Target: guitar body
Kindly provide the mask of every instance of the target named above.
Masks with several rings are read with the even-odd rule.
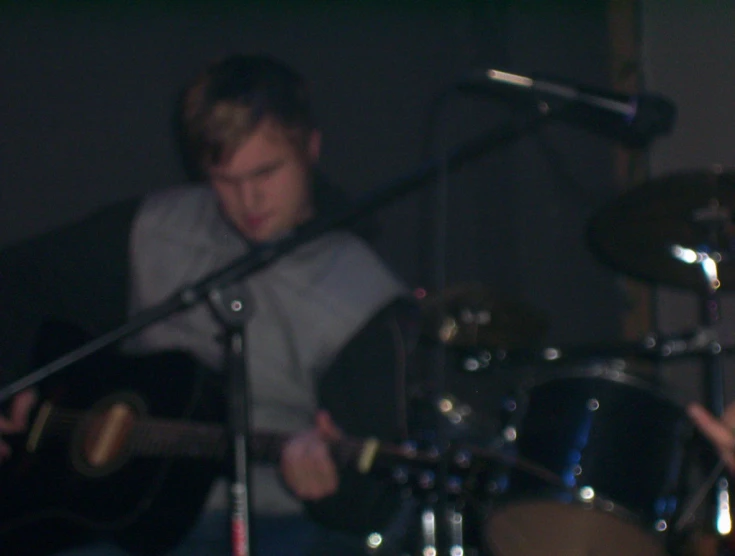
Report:
[[[0,556],[46,556],[64,548],[100,539],[111,541],[138,556],[162,554],[177,544],[194,525],[216,476],[230,470],[221,463],[227,460],[228,435],[224,427],[227,405],[220,377],[183,352],[167,352],[129,358],[110,351],[95,354],[39,384],[40,401],[31,418],[27,434],[3,437],[14,448],[11,458],[0,466]],[[376,401],[389,399],[383,394],[395,386],[394,374],[386,373],[382,382],[371,375],[372,365],[389,366],[395,363],[393,331],[395,327],[384,326],[382,313],[359,334],[367,343],[352,340],[319,385],[324,404],[349,433],[332,446],[332,455],[343,473],[339,493],[306,507],[323,524],[360,535],[383,527],[400,502],[396,489],[364,473],[383,472],[388,477],[393,466],[411,463],[434,468],[437,457],[400,446],[361,440],[375,428],[386,437],[398,436],[388,428],[396,420],[391,402],[378,410]],[[39,332],[31,364],[37,368],[89,340],[86,333],[65,323],[49,323]],[[257,430],[249,435],[249,457],[258,461],[277,463],[287,434]],[[365,345],[370,345],[371,357],[367,358]],[[376,415],[383,418],[382,426],[376,423]],[[385,361],[375,359],[377,354],[384,354]],[[370,384],[371,393],[366,396],[366,384]]]
[[[106,353],[90,357],[41,384],[40,402],[26,435],[8,439],[14,454],[0,469],[0,553],[18,556],[38,556],[52,553],[60,548],[100,538],[111,540],[135,554],[158,554],[175,545],[192,526],[199,513],[214,479],[222,470],[221,458],[203,457],[190,453],[185,457],[159,456],[155,445],[147,444],[141,453],[132,449],[132,441],[142,442],[135,424],[145,418],[221,423],[226,409],[221,390],[208,372],[186,354],[170,352],[136,357],[127,357]]]

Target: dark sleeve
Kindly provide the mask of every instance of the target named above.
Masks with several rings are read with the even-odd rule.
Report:
[[[320,402],[346,434],[358,437],[376,437],[387,442],[399,442],[407,438],[406,379],[418,325],[417,309],[411,301],[401,299],[390,304],[374,316],[341,351],[320,382]],[[363,534],[382,527],[397,505],[396,489],[389,479],[389,469],[382,476],[379,470],[371,476],[363,476],[348,468],[341,471],[339,492],[319,502],[307,503],[307,509],[313,518],[327,526],[356,534]]]

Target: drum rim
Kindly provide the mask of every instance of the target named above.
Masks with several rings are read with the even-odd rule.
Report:
[[[661,543],[664,547],[669,543],[672,532],[671,525],[672,517],[666,519],[667,527],[662,531],[656,529],[655,525],[656,521],[650,523],[642,516],[603,496],[596,496],[593,502],[581,500],[575,495],[574,489],[570,489],[569,494],[574,498],[570,501],[562,501],[557,498],[561,492],[550,489],[542,489],[536,494],[527,494],[519,496],[507,497],[501,495],[487,505],[485,512],[485,522],[486,532],[483,536],[483,541],[488,549],[488,541],[491,537],[493,514],[516,504],[521,504],[536,501],[554,502],[566,506],[576,506],[588,511],[597,511],[603,514],[610,515],[650,536],[654,540]],[[601,506],[607,503],[613,505],[612,509]]]
[[[578,489],[571,487],[564,489],[550,487],[540,489],[532,494],[528,493],[519,495],[503,494],[498,495],[489,504],[487,519],[491,519],[494,511],[508,507],[518,503],[525,503],[538,500],[554,502],[566,506],[575,505],[591,511],[597,511],[615,516],[625,522],[647,531],[657,536],[665,537],[670,531],[670,526],[663,531],[656,530],[655,525],[658,520],[663,518],[669,526],[675,515],[664,517],[645,516],[643,511],[639,513],[624,507],[626,506],[603,494],[595,496],[593,501],[581,500],[578,495]],[[573,498],[569,501],[562,501],[557,498],[562,494],[567,494]]]
[[[557,380],[587,378],[607,380],[640,389],[656,397],[663,399],[681,411],[685,411],[685,404],[677,400],[677,390],[669,385],[659,383],[633,373],[625,362],[621,360],[604,360],[571,366],[566,366],[549,371],[534,370],[531,375],[521,381],[518,389],[522,392],[530,392],[535,388]]]

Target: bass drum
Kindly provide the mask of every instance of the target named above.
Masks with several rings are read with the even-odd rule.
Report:
[[[552,481],[512,466],[504,470],[493,483],[495,494],[483,533],[492,556],[658,556],[667,554],[668,531],[679,506],[684,451],[692,430],[683,408],[650,381],[625,371],[625,365],[611,362],[547,375],[525,384],[504,434],[510,456],[530,461],[549,471],[558,481]]]

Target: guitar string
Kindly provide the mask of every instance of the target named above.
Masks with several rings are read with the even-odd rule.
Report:
[[[226,442],[222,426],[208,423],[184,424],[168,419],[148,419],[136,420],[128,432],[128,443],[133,446],[136,452],[148,455],[185,455],[202,456],[211,455],[220,456],[225,454]],[[68,432],[95,413],[61,408],[54,408],[49,416],[47,424],[49,431],[60,432]],[[287,435],[256,433],[251,438],[251,445],[254,452],[264,459],[277,460]],[[351,463],[364,446],[363,440],[345,437],[332,447],[332,452],[341,464]],[[416,460],[431,460],[431,457],[413,457],[409,451],[401,447],[382,447],[381,452],[385,455]]]
[[[142,451],[149,455],[160,453],[200,453],[202,446],[210,448],[210,453],[222,454],[224,450],[222,446],[224,439],[222,427],[218,425],[200,424],[191,424],[185,425],[172,420],[158,419],[147,419],[135,423],[130,432],[131,442],[138,451]],[[49,417],[48,426],[55,431],[68,431],[90,416],[90,412],[56,408]],[[284,436],[256,434],[251,439],[254,451],[271,459],[276,459],[285,439]],[[333,447],[340,462],[348,463],[363,446],[363,442],[356,439],[344,438]],[[402,450],[398,450],[394,455],[401,455]],[[189,447],[198,445],[198,449]]]

